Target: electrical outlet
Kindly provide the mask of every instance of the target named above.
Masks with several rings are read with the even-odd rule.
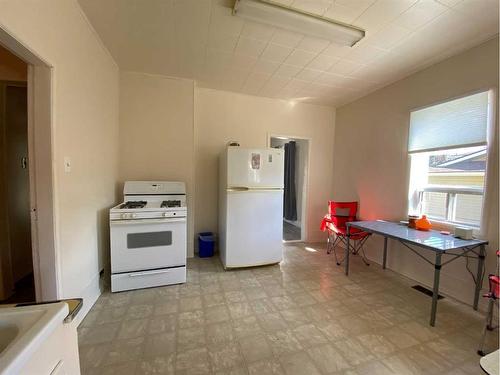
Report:
[[[67,173],[71,172],[71,159],[68,157],[64,157],[64,171]]]

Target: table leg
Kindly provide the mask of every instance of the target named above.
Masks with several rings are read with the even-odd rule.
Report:
[[[431,326],[435,326],[436,314],[437,306],[439,291],[440,273],[441,269],[441,253],[436,252],[435,267],[434,277],[433,292],[430,323]]]
[[[346,233],[347,239],[347,245],[345,255],[345,272],[346,276],[348,275],[349,271],[349,264],[350,246],[350,227],[348,224],[347,227]]]
[[[474,310],[478,310],[478,305],[479,297],[482,286],[482,278],[484,265],[485,253],[485,247],[486,246],[482,245],[480,247],[478,259],[476,282],[475,292],[473,306]]]
[[[384,237],[384,243],[383,260],[383,269],[386,269],[387,251],[387,246],[388,238],[386,237]]]

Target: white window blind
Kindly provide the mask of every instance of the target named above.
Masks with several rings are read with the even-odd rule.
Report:
[[[488,92],[483,92],[411,112],[408,151],[411,153],[429,151],[439,149],[480,145],[485,145],[487,140],[488,106]]]

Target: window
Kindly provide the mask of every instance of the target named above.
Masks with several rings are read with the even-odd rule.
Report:
[[[487,155],[487,133],[489,93],[483,92],[411,112],[410,118],[409,151],[411,159],[411,167],[409,197],[409,214],[427,215],[429,219],[442,222],[479,228],[481,224],[482,210],[484,197]]]

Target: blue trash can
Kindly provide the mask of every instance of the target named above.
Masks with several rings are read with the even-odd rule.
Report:
[[[209,257],[213,256],[214,252],[215,238],[213,233],[211,232],[201,232],[203,233],[199,233],[198,239],[199,251],[199,256],[200,258]]]

